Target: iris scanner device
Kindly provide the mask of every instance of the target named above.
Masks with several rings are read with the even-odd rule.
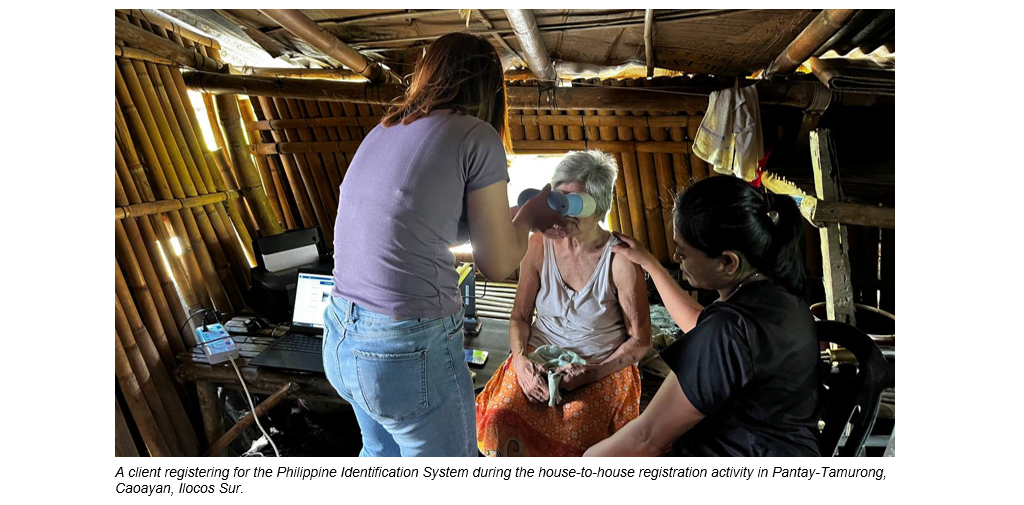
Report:
[[[593,214],[596,208],[596,202],[592,196],[586,193],[564,193],[553,189],[549,194],[547,201],[550,208],[557,212],[560,216],[579,217],[587,217]],[[520,193],[517,203],[520,208],[524,206],[526,202],[541,192],[537,189],[529,188]]]

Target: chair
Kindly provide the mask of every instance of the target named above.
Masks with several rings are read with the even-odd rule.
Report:
[[[882,391],[895,386],[894,366],[885,360],[881,350],[866,333],[848,324],[834,321],[816,321],[816,328],[819,342],[835,343],[849,350],[856,357],[857,365],[844,363],[837,367],[830,367],[823,375],[821,400],[822,416],[825,426],[819,436],[819,449],[822,456],[858,456],[873,428],[878,411]],[[853,427],[844,445],[840,448],[839,443],[848,422]]]

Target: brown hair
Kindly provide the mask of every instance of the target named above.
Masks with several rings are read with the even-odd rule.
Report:
[[[401,123],[407,125],[437,109],[451,109],[479,118],[491,124],[499,134],[507,152],[512,152],[507,108],[505,83],[501,61],[494,47],[484,39],[467,33],[451,33],[441,37],[431,44],[416,66],[411,84],[404,97],[394,104],[382,120],[383,126],[388,127]]]

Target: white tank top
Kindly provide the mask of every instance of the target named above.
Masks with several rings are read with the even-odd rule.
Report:
[[[541,271],[541,282],[536,301],[537,318],[532,325],[529,345],[535,348],[544,345],[556,345],[575,352],[589,363],[596,364],[606,359],[628,338],[617,296],[617,292],[611,280],[612,253],[611,246],[619,242],[614,236],[610,236],[590,280],[578,292],[571,289],[562,279],[555,260],[553,242],[544,237],[544,259]]]

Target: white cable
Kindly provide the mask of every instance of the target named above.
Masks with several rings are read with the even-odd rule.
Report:
[[[279,451],[274,442],[266,430],[261,425],[257,415],[256,410],[249,393],[245,382],[233,358],[230,361],[239,378],[244,390],[246,398],[250,406],[252,414],[256,423],[260,430],[267,439],[275,452],[275,457],[280,457]]]

